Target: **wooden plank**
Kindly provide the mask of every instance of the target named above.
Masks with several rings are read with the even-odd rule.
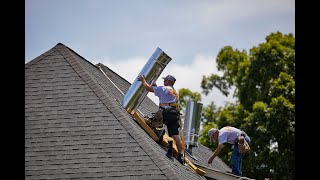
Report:
[[[159,141],[159,139],[157,135],[155,133],[145,122],[145,121],[140,115],[135,112],[135,113],[132,114],[132,115],[143,129],[148,133],[153,140],[158,141]]]
[[[153,130],[146,124],[144,119],[138,114],[136,112],[132,114],[132,115],[144,130],[150,135],[153,140],[158,141],[159,141],[159,139]],[[168,145],[168,141],[173,141],[173,152],[176,156],[178,154],[178,150],[175,141],[174,142],[173,138],[169,137],[167,133],[165,133],[163,137],[163,141],[159,143],[164,147],[165,147]],[[187,164],[190,168],[201,176],[205,176],[204,175],[206,172],[203,170],[194,165],[189,159],[185,157],[185,164]]]
[[[186,157],[185,158],[185,164],[187,164],[190,168],[201,176],[203,176],[207,173],[205,171],[201,169],[196,166]],[[166,147],[168,143],[169,140],[173,141],[173,152],[176,156],[178,154],[178,150],[176,144],[174,140],[166,134],[163,137],[163,141],[160,143],[165,147]]]
[[[204,176],[206,173],[207,172],[199,168],[195,165],[187,158],[185,158],[185,163],[198,174],[201,176]]]

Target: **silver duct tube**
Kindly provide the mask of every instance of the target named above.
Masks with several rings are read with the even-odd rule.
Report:
[[[199,134],[201,117],[201,113],[203,105],[202,103],[192,102],[194,101],[188,101],[186,108],[184,124],[183,129],[184,141],[185,145],[190,146],[198,146],[198,138]]]
[[[158,47],[156,50],[149,59],[148,61],[140,72],[139,74],[140,74],[144,75],[147,83],[151,85],[151,84],[155,83],[165,67],[171,61],[171,57],[170,57],[163,51]],[[141,81],[137,81],[137,77],[129,88],[127,92],[124,96],[122,101],[122,105],[129,113],[133,114],[144,99],[148,93],[144,88]]]

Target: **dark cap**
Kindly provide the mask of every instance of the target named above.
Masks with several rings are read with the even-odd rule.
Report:
[[[165,80],[169,80],[173,82],[177,81],[176,80],[172,75],[168,75],[165,77],[161,77]]]

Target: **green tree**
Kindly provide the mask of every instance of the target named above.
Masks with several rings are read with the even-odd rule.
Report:
[[[244,156],[242,171],[245,176],[260,179],[268,177],[272,179],[295,179],[295,158],[294,154],[295,146],[295,44],[295,38],[291,33],[287,34],[278,32],[269,34],[265,39],[267,41],[258,45],[260,46],[251,48],[248,55],[245,50],[240,51],[229,46],[222,48],[217,57],[217,69],[224,72],[221,77],[215,74],[203,78],[201,85],[204,94],[208,94],[213,88],[217,88],[226,96],[233,85],[236,89],[233,95],[239,100],[236,103],[227,105],[216,114],[217,119],[216,123],[206,125],[211,126],[215,125],[220,128],[227,125],[235,126],[247,132],[251,138],[252,142],[251,146],[252,150]],[[230,153],[224,151],[218,156],[225,161],[229,161]],[[204,127],[201,133],[205,137],[209,127]],[[200,139],[200,143],[211,147],[207,142]]]
[[[179,88],[179,93],[180,107],[185,108],[189,100],[196,102],[198,102],[202,100],[201,94],[197,92],[193,92],[186,88],[181,88],[180,90]]]
[[[220,110],[216,108],[218,107],[214,104],[213,100],[208,106],[204,106],[202,110],[202,114],[204,121],[204,125],[206,125],[210,122],[216,122],[217,120],[217,114],[216,112]]]

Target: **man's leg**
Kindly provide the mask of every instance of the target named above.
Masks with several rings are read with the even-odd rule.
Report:
[[[170,159],[173,160],[173,141],[169,140],[171,141],[168,141],[167,150],[166,156]]]
[[[238,168],[239,166],[239,171],[241,175],[239,176],[242,176],[242,170],[241,172],[242,166],[242,162],[244,155],[245,154],[240,154],[239,152],[239,161],[238,166],[239,164]],[[251,142],[251,140],[249,136],[247,134],[244,138],[244,139],[249,145]],[[238,151],[238,144],[237,146],[237,153]]]
[[[182,164],[184,164],[183,159],[182,145],[181,142],[179,135],[174,135],[171,137],[175,140],[178,151],[177,160]]]
[[[180,163],[183,164],[183,162],[182,155],[183,157],[182,150],[182,146],[179,134],[179,129],[178,118],[177,114],[173,113],[164,113],[163,116],[165,120],[166,118],[166,123],[169,136],[170,137],[172,137],[176,143],[177,148],[178,152],[178,156],[177,158]]]
[[[232,173],[239,176],[242,176],[241,167],[242,160],[243,154],[240,154],[238,150],[238,144],[235,144],[234,147],[231,157],[232,169]]]
[[[178,151],[178,153],[182,154],[182,146],[181,142],[180,137],[179,135],[172,135],[172,138],[175,140]]]

